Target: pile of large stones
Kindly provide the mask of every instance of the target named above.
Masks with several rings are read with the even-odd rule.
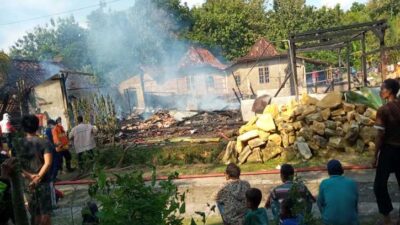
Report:
[[[233,162],[242,164],[246,162],[264,162],[276,157],[280,156],[287,160],[297,156],[307,160],[311,158],[315,155],[324,155],[331,151],[335,151],[358,154],[367,151],[372,151],[375,147],[374,142],[376,131],[373,127],[376,116],[376,110],[369,108],[364,105],[347,103],[343,101],[343,94],[339,92],[333,92],[328,94],[320,100],[307,95],[302,95],[301,99],[297,102],[293,101],[285,105],[280,106],[273,104],[267,106],[262,114],[255,117],[239,129],[239,135],[236,140],[229,142],[223,159],[225,163]]]

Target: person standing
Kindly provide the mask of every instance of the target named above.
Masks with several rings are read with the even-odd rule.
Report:
[[[83,158],[85,153],[87,153],[89,158],[93,160],[94,155],[93,150],[96,147],[95,136],[97,132],[97,128],[93,125],[84,123],[82,115],[77,117],[78,125],[73,128],[70,133],[69,136],[70,139],[73,139],[73,143],[75,150],[78,155],[78,162],[79,168],[83,173]]]
[[[61,123],[62,121],[60,117],[56,119],[56,124],[52,130],[53,141],[55,146],[56,151],[59,153],[60,162],[59,165],[60,165],[59,170],[63,172],[63,159],[65,159],[67,171],[71,173],[74,169],[71,166],[71,162],[72,158],[71,154],[69,150],[69,141],[66,133]]]
[[[246,202],[246,193],[250,188],[250,184],[246,181],[240,179],[240,168],[234,163],[228,164],[225,172],[226,182],[214,193],[213,197],[217,204],[219,210],[221,214],[224,225],[243,225],[245,215],[247,211]]]
[[[28,206],[31,216],[31,224],[36,225],[51,225],[51,210],[52,212],[51,196],[50,177],[49,173],[52,162],[52,156],[49,144],[45,139],[42,139],[37,136],[37,132],[39,128],[39,119],[34,115],[23,116],[21,124],[26,136],[22,141],[22,146],[18,153],[20,161],[21,159],[22,175],[29,184],[27,188]]]
[[[394,172],[396,176],[398,184],[400,185],[400,132],[399,128],[400,124],[400,100],[396,98],[398,92],[400,88],[400,85],[398,81],[394,79],[387,79],[382,83],[380,92],[381,98],[387,101],[387,103],[379,108],[377,112],[375,128],[377,129],[377,134],[375,143],[376,145],[376,150],[373,164],[376,168],[376,172],[374,184],[374,191],[376,198],[379,211],[383,216],[382,224],[391,224],[392,222],[390,216],[391,211],[394,209],[388,192],[388,188],[387,184],[390,174]],[[400,219],[397,222],[398,225],[400,223]]]
[[[324,225],[358,225],[358,191],[357,184],[351,179],[343,176],[344,171],[341,164],[338,160],[330,160],[327,165],[328,173],[330,177],[322,181],[319,188],[319,195],[317,201],[317,203],[321,213],[323,222]]]
[[[5,140],[9,151],[11,151],[12,156],[15,156],[16,154],[15,150],[13,148],[12,143],[13,133],[17,130],[12,126],[11,122],[11,118],[9,114],[8,113],[4,113],[6,114],[3,114],[3,118],[0,122],[0,126],[2,134]]]

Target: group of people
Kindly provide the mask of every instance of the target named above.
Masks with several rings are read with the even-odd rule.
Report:
[[[323,223],[327,225],[358,225],[358,192],[356,183],[349,178],[343,176],[343,169],[341,163],[337,160],[332,160],[328,162],[327,167],[329,178],[324,180],[320,185],[318,198],[316,199],[302,182],[294,180],[295,175],[295,171],[292,165],[288,164],[281,165],[280,173],[282,184],[272,189],[268,196],[264,207],[259,208],[262,198],[262,191],[256,188],[252,188],[248,182],[240,179],[240,169],[237,165],[232,163],[228,165],[225,172],[227,182],[215,193],[214,197],[225,225],[268,225],[269,221],[266,210],[271,208],[273,219],[283,225],[298,225],[302,223],[306,215],[311,213],[313,203],[317,203],[322,216]]]
[[[262,198],[262,193],[259,189],[251,188],[248,182],[240,179],[240,168],[234,164],[229,164],[226,169],[226,176],[227,182],[215,193],[215,199],[225,225],[268,225],[268,219],[265,209],[270,208],[275,219],[282,225],[293,225],[301,223],[305,216],[311,212],[313,202],[317,204],[322,216],[322,222],[326,225],[354,225],[359,224],[358,217],[358,189],[356,183],[351,179],[343,176],[343,169],[341,163],[337,160],[330,160],[327,165],[329,177],[320,184],[318,197],[315,199],[304,184],[293,181],[294,169],[290,164],[282,164],[280,173],[283,184],[273,189],[269,194],[264,208],[258,208]],[[386,103],[378,109],[375,126],[377,133],[375,144],[376,148],[375,156],[372,164],[376,169],[374,185],[374,191],[379,211],[382,217],[376,224],[389,225],[393,224],[390,216],[393,206],[388,190],[387,182],[391,173],[395,173],[398,184],[400,184],[400,101],[397,96],[400,88],[399,80],[387,79],[381,84],[380,96]],[[395,224],[400,224],[400,220]]]
[[[39,120],[37,116],[33,115],[27,115],[22,118],[21,123],[21,129],[25,133],[25,137],[18,141],[19,146],[13,150],[16,152],[10,155],[17,157],[20,162],[22,175],[26,184],[26,194],[25,192],[26,201],[31,217],[31,225],[46,225],[51,224],[51,212],[55,205],[55,194],[54,184],[59,170],[63,170],[63,158],[65,158],[67,172],[70,172],[74,170],[71,165],[70,140],[73,140],[73,145],[78,157],[78,164],[80,169],[83,170],[83,154],[87,153],[89,157],[93,156],[93,150],[96,146],[94,136],[97,132],[97,128],[89,124],[85,124],[81,116],[77,117],[78,124],[70,131],[68,135],[61,124],[61,118],[47,121],[47,127],[45,130],[45,137],[41,137],[39,130]],[[0,207],[0,225],[4,224],[13,219],[12,207],[9,205],[6,210]],[[8,186],[6,191],[1,200],[6,200],[6,203],[11,203],[10,198],[10,174],[5,174],[2,170],[2,176],[0,181]],[[13,159],[5,154],[1,154],[2,168],[10,164]]]

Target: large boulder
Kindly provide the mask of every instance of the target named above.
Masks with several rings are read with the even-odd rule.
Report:
[[[356,110],[355,109],[355,105],[353,104],[347,103],[343,103],[343,108],[346,113],[352,111]]]
[[[315,113],[317,111],[317,107],[313,105],[309,105],[311,106],[306,107],[303,111],[301,115],[305,117],[306,116],[310,114]]]
[[[311,127],[311,128],[315,133],[320,135],[324,135],[325,131],[325,124],[322,122],[314,121]]]
[[[313,138],[313,140],[317,146],[318,145],[321,148],[326,148],[328,144],[328,140],[327,139],[323,137],[318,135],[314,135]]]
[[[297,121],[292,124],[293,128],[297,131],[301,129],[304,125],[302,121]]]
[[[248,147],[249,145],[251,149],[254,149],[265,145],[266,143],[266,142],[259,138],[255,138],[248,141]]]
[[[328,120],[331,115],[331,110],[328,108],[325,109],[321,111],[321,115],[324,121]]]
[[[282,140],[282,144],[284,148],[290,147],[288,146],[290,145],[289,138],[289,134],[288,134],[284,132],[281,133]]]
[[[248,157],[252,154],[252,151],[250,147],[248,146],[247,145],[239,155],[239,159],[238,157],[239,164],[242,164],[246,162]]]
[[[262,153],[264,162],[268,161],[268,160],[272,159],[281,154],[284,150],[281,146],[278,146],[274,144],[271,142],[272,143],[268,143],[266,147],[263,150],[262,148]]]
[[[329,138],[331,137],[338,136],[338,135],[336,130],[331,130],[333,129],[326,128],[325,131],[325,136]]]
[[[346,142],[352,145],[356,143],[359,136],[359,125],[357,123],[353,122],[347,132],[345,136],[345,140],[348,141]]]
[[[259,138],[265,142],[267,142],[270,135],[271,134],[262,130],[258,130],[260,129],[256,130],[258,131],[258,134]]]
[[[313,138],[313,134],[314,135],[312,130],[308,127],[303,127],[303,129],[302,127],[298,133],[298,137],[302,137],[306,140],[311,140]]]
[[[279,114],[279,109],[277,105],[275,104],[269,104],[271,105],[267,105],[264,110],[263,113],[264,114],[271,114],[273,118],[276,118]]]
[[[268,143],[272,142],[273,143],[277,146],[281,146],[282,142],[282,137],[280,135],[276,134],[271,134],[273,135],[270,135],[268,139]]]
[[[251,162],[255,163],[253,162],[259,163],[263,163],[263,156],[260,148],[258,147],[254,149],[253,149],[251,154],[248,157],[246,161],[246,162],[250,162],[251,164]]]
[[[355,117],[357,113],[354,111],[350,111],[349,113],[348,111],[346,117],[348,122],[352,122],[350,121],[355,120]]]
[[[264,115],[260,115],[256,123],[256,125],[258,128],[267,132],[271,132],[276,130],[276,127],[274,121],[272,117],[272,115],[268,114],[262,114]]]
[[[335,121],[328,120],[324,122],[326,123],[325,124],[326,128],[333,129],[331,130],[336,130],[337,125]]]
[[[243,134],[249,131],[257,129],[256,122],[258,119],[258,117],[254,116],[256,117],[254,117],[239,129],[239,134]]]
[[[333,111],[332,110],[331,115],[333,117],[342,116],[346,114],[345,110],[341,108],[338,109]]]
[[[259,134],[257,130],[253,130],[249,131],[239,136],[238,136],[237,140],[240,141],[244,142],[246,141],[250,141],[248,140],[253,139],[259,136]]]
[[[223,163],[227,164],[232,163],[237,163],[237,155],[238,155],[235,148],[236,144],[236,142],[234,141],[229,141],[225,151],[225,153],[222,159]]]
[[[311,158],[313,156],[311,151],[307,143],[305,142],[296,142],[295,145],[299,152],[302,156],[303,158],[307,160]]]
[[[377,111],[373,109],[369,108],[368,108],[363,115],[366,117],[370,118],[372,120],[376,120]]]
[[[336,108],[342,104],[342,98],[343,96],[341,92],[338,92],[334,91],[336,92],[331,92],[327,94],[324,98],[317,103],[317,107],[324,109],[328,108],[332,109]]]
[[[342,137],[333,137],[329,138],[328,146],[336,149],[343,149],[344,147],[344,143]]]
[[[374,142],[376,137],[377,133],[376,129],[372,127],[365,126],[360,129],[360,133],[359,134],[362,139],[364,142],[366,144],[370,142]]]
[[[305,119],[305,120],[307,124],[311,124],[314,121],[322,122],[323,120],[323,119],[320,112],[316,112],[318,113],[311,114],[306,116]]]
[[[301,104],[306,105],[316,105],[319,101],[319,100],[315,98],[308,95],[308,94],[304,94],[302,95],[300,100]]]
[[[373,126],[375,124],[374,120],[371,119],[362,115],[358,114],[356,114],[355,118],[357,122],[361,125],[369,126]]]
[[[367,108],[367,106],[362,104],[356,104],[355,107],[355,111],[359,114],[364,114]]]

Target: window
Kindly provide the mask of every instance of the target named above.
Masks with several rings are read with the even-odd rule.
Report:
[[[214,87],[215,83],[214,82],[214,78],[212,76],[208,76],[207,79],[207,87],[215,88]]]
[[[240,86],[241,84],[241,78],[239,74],[235,74],[237,75],[234,75],[234,78],[237,85]]]
[[[270,78],[269,69],[268,67],[263,67],[259,68],[259,83],[268,83],[270,82]]]

